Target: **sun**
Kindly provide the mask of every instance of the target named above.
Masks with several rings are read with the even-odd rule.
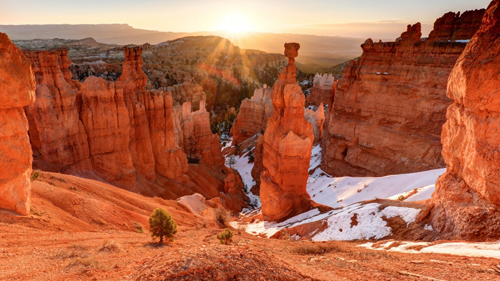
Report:
[[[250,23],[245,16],[237,14],[229,14],[224,16],[223,16],[222,20],[219,23],[217,27],[218,30],[223,30],[232,33],[237,33],[241,32],[250,31],[252,27]]]

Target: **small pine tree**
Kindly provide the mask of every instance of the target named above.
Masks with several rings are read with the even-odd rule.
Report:
[[[171,216],[168,212],[161,208],[154,209],[154,211],[148,221],[150,226],[150,230],[152,238],[159,237],[160,239],[159,243],[163,243],[163,236],[167,237],[171,242],[174,236],[177,232],[177,225]]]
[[[220,241],[220,244],[226,244],[226,245],[232,242],[233,233],[230,229],[226,228],[223,232],[217,235],[217,239],[221,240]]]

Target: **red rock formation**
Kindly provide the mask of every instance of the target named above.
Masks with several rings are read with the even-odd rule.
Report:
[[[321,75],[317,73],[314,78],[313,83],[313,87],[310,94],[306,100],[308,105],[318,106],[322,103],[325,105],[329,105],[330,100],[332,96],[335,92],[334,84],[335,80],[332,74],[326,74]]]
[[[146,106],[152,146],[155,163],[155,169],[156,173],[166,178],[178,181],[187,181],[185,174],[187,170],[187,159],[181,147],[178,146],[174,122],[174,115],[172,114],[173,106],[172,98],[170,94],[159,91],[160,92],[147,92],[144,98],[146,102]]]
[[[363,55],[357,61],[353,61],[344,69],[342,79],[338,81],[333,104],[328,111],[322,144],[323,152],[322,169],[331,175],[340,176],[381,176],[391,174],[414,172],[443,167],[440,138],[442,126],[446,120],[445,113],[451,102],[446,96],[446,85],[452,68],[465,47],[466,43],[442,41],[431,36],[426,41],[421,41],[420,23],[412,26],[394,43],[373,43],[370,38],[362,45]],[[465,21],[462,17],[472,18],[469,12],[456,20]],[[481,15],[484,10],[473,12]],[[450,33],[450,39],[456,38]],[[441,29],[438,24],[435,29]]]
[[[35,79],[30,67],[30,62],[17,47],[15,47],[5,34],[0,33],[0,147],[0,209],[5,209],[12,210],[20,214],[27,215],[30,211],[31,181],[30,183],[32,156],[28,133],[28,122],[24,112],[23,107],[33,103],[35,99]]]
[[[37,86],[36,91],[36,102],[25,109],[30,121],[30,129],[33,147],[35,154],[39,151],[41,159],[50,162],[56,162],[66,166],[74,165],[81,169],[92,171],[89,152],[88,135],[80,119],[79,108],[81,101],[79,90],[81,86],[79,82],[71,80],[71,74],[68,69],[71,62],[68,58],[68,49],[50,51],[26,51],[25,54],[31,61],[33,71],[36,77]]]
[[[223,204],[227,208],[234,210],[238,210],[238,211],[247,206],[247,203],[249,200],[243,190],[244,188],[244,184],[241,177],[237,171],[233,169],[226,169],[228,175],[225,180],[224,185],[224,192],[228,197],[222,197],[224,200]]]
[[[305,98],[300,87],[295,80],[296,68],[294,64],[294,58],[298,56],[299,43],[286,43],[285,48],[285,56],[289,58],[289,65],[284,67],[273,87],[271,97],[273,104],[273,113],[269,120],[264,137],[263,150],[263,163],[265,170],[261,175],[260,195],[262,204],[262,212],[265,220],[282,220],[301,213],[311,208],[313,204],[306,190],[309,164],[314,138],[312,126],[304,119],[304,106]]]
[[[447,112],[447,120],[442,131],[443,156],[447,165],[447,172],[438,179],[432,199],[434,207],[431,211],[432,225],[436,231],[448,234],[452,237],[471,240],[500,239],[500,111],[500,42],[500,0],[493,0],[482,20],[482,26],[468,44],[465,50],[458,60],[450,75],[447,94],[453,101]]]
[[[219,138],[217,134],[213,134],[210,127],[210,114],[206,111],[205,106],[205,102],[200,102],[200,109],[197,111],[192,113],[194,124],[193,134],[197,144],[197,151],[201,156],[202,161],[210,166],[223,167],[224,165],[225,159],[222,154],[220,147],[220,142]]]
[[[449,12],[440,18],[435,21],[433,31],[430,33],[429,38],[436,41],[446,41],[465,40],[469,40],[474,35],[481,23],[483,16],[483,12],[471,11],[467,11],[462,14],[458,13]]]
[[[124,100],[127,108],[130,127],[129,136],[129,148],[134,165],[138,172],[152,181],[155,177],[155,160],[150,132],[147,125],[149,117],[146,113],[146,107],[150,102],[149,96],[145,98],[146,92],[144,89],[147,83],[148,78],[142,70],[143,62],[142,55],[143,51],[141,47],[123,47],[125,60],[122,66],[122,75],[117,79],[119,87],[123,88],[124,96]],[[165,159],[161,161],[169,161]]]
[[[253,188],[252,186],[251,192],[256,195],[260,195],[260,186],[261,182],[260,177],[261,173],[265,170],[263,163],[263,153],[264,135],[260,134],[259,135],[255,144],[254,157],[254,165],[251,172],[252,177],[255,181],[256,183]]]
[[[314,111],[310,109],[305,109],[304,114],[305,119],[311,124],[313,129],[314,135],[314,142],[315,144],[320,143],[323,135],[323,127],[325,119],[324,108],[323,103],[321,103],[316,111]]]
[[[175,129],[177,132],[177,140],[180,147],[182,147],[189,157],[200,159],[203,163],[220,168],[224,166],[225,161],[220,148],[220,141],[218,135],[212,133],[210,126],[210,116],[205,107],[205,102],[201,101],[200,104],[200,110],[191,113],[191,103],[187,102],[182,105],[182,107],[176,106],[173,113],[174,117]]]
[[[92,163],[92,168],[94,173],[113,184],[126,189],[132,189],[135,185],[135,170],[129,149],[130,131],[130,123],[129,114],[124,99],[123,89],[118,87],[117,83],[108,81],[93,76],[86,79],[82,86],[82,105],[80,114],[83,124],[88,135],[89,143],[90,159]]]
[[[142,69],[142,50],[138,47],[124,48],[126,62],[123,63],[123,73],[116,83],[92,76],[81,83],[71,80],[68,69],[69,62],[66,51],[29,52],[34,67],[37,71],[38,83],[37,93],[42,97],[34,106],[25,110],[31,113],[33,126],[29,129],[35,146],[41,147],[42,159],[46,165],[65,166],[61,171],[102,180],[124,188],[152,196],[160,196],[171,199],[197,192],[209,198],[219,196],[224,190],[225,182],[230,172],[225,170],[223,157],[220,150],[218,137],[210,131],[209,114],[202,103],[202,109],[193,113],[189,101],[181,109],[173,107],[173,100],[170,92],[144,90],[147,80]],[[224,206],[234,207],[244,205],[247,199],[233,189],[240,187],[234,179],[229,181],[228,186],[234,186],[222,200]],[[189,166],[183,149],[191,136],[198,144],[195,151],[201,160],[199,167]]]
[[[233,144],[236,145],[260,132],[264,131],[267,125],[268,120],[273,111],[271,99],[271,94],[272,88],[268,88],[266,84],[262,89],[256,89],[252,98],[243,100],[241,104],[239,113],[231,129],[231,133],[233,137]]]
[[[167,91],[171,92],[174,101],[178,104],[183,104],[188,101],[190,102],[193,107],[193,110],[197,110],[201,108],[199,106],[201,102],[206,102],[206,94],[203,89],[201,85],[197,84],[193,84],[190,82],[183,82],[185,83],[175,85],[167,88]]]
[[[174,107],[173,112],[178,145],[188,154],[196,154],[195,147],[194,130],[194,120],[192,119],[191,104],[190,102],[185,102],[182,106],[178,105]],[[187,156],[192,157],[192,155]]]

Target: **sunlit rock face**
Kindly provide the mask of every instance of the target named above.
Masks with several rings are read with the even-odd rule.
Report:
[[[271,97],[272,88],[265,86],[260,89],[256,89],[251,99],[246,99],[242,101],[238,115],[234,122],[233,126],[231,129],[231,133],[233,137],[233,144],[236,145],[258,133],[265,131],[269,117],[270,117],[273,111],[273,107]]]
[[[0,155],[0,209],[8,209],[24,215],[30,214],[30,206],[31,184],[30,178],[31,174],[32,154],[28,133],[28,121],[22,108],[31,104],[35,101],[35,79],[30,66],[30,62],[24,55],[9,39],[5,34],[0,33]]]
[[[441,155],[441,134],[442,126],[446,120],[446,109],[452,102],[446,95],[446,87],[450,73],[455,63],[467,44],[465,38],[470,38],[479,27],[477,19],[484,14],[484,9],[459,14],[449,13],[436,21],[433,31],[427,39],[422,40],[420,23],[411,26],[394,42],[385,43],[381,42],[376,43],[369,39],[362,45],[363,55],[356,61],[352,61],[344,68],[343,75],[336,87],[333,105],[329,107],[326,116],[322,142],[323,154],[322,169],[333,176],[379,176],[420,171],[444,167],[445,163]]]
[[[301,213],[310,209],[313,204],[306,190],[306,185],[308,177],[308,170],[314,138],[312,126],[304,117],[304,109],[305,97],[296,81],[296,67],[293,59],[298,56],[299,43],[286,43],[285,48],[285,56],[289,58],[289,65],[283,68],[273,87],[271,98],[273,105],[273,112],[268,122],[263,141],[263,165],[265,169],[261,174],[260,194],[262,205],[262,212],[265,220],[279,221]]]
[[[317,73],[314,78],[313,83],[313,87],[310,94],[306,100],[308,105],[319,106],[322,102],[324,106],[325,105],[330,105],[330,101],[335,92],[335,80],[332,74],[321,74]]]
[[[216,197],[217,204],[238,212],[247,205],[248,198],[244,195],[242,179],[225,167],[218,136],[211,132],[209,115],[202,100],[197,106],[201,109],[191,112],[191,101],[175,108],[172,91],[146,90],[147,78],[142,69],[143,64],[141,47],[124,47],[123,75],[115,82],[92,76],[81,82],[72,80],[69,68],[68,50],[26,51],[33,67],[33,72],[28,68],[28,73],[36,77],[37,103],[24,107],[29,118],[29,132],[32,146],[37,159],[34,164],[43,169],[82,176],[104,181],[119,187],[146,195],[172,199],[198,192],[208,199]],[[200,164],[188,165],[187,153],[190,138],[195,142],[194,153]],[[31,156],[31,150],[24,155]]]
[[[224,166],[225,159],[220,149],[220,140],[217,134],[213,134],[210,127],[210,114],[206,110],[205,102],[200,102],[198,111],[191,112],[191,102],[186,102],[181,106],[175,106],[173,112],[176,133],[178,145],[187,153],[189,157],[198,159],[207,165],[217,167],[217,169]]]
[[[82,83],[72,80],[68,68],[71,63],[69,59],[67,50],[39,51],[26,51],[26,55],[30,58],[36,78],[37,85],[36,92],[38,98],[35,104],[26,108],[30,121],[30,134],[33,148],[40,153],[41,159],[47,162],[65,166],[68,173],[75,173],[86,170],[93,172],[104,180],[126,189],[133,189],[136,184],[136,175],[140,174],[149,180],[154,180],[158,174],[168,179],[184,181],[187,168],[187,160],[182,150],[178,145],[174,122],[172,98],[170,94],[160,91],[148,91],[144,90],[148,78],[142,70],[142,49],[138,47],[124,47],[125,60],[122,75],[115,83],[93,76],[89,77]]]
[[[320,143],[322,138],[323,132],[323,127],[325,119],[324,108],[323,103],[320,103],[320,104],[316,111],[314,111],[310,109],[305,109],[304,116],[305,118],[312,126],[314,134],[314,142],[315,144]]]
[[[32,68],[36,78],[36,102],[25,108],[30,125],[30,135],[33,151],[39,154],[42,159],[49,162],[56,162],[66,166],[76,166],[80,169],[91,170],[91,165],[87,131],[84,127],[80,115],[81,93],[80,95],[81,84],[71,79],[71,74],[68,68],[71,64],[67,49],[46,51],[26,51],[25,54],[31,61]]]
[[[434,229],[451,237],[472,240],[500,239],[500,89],[500,0],[494,0],[490,5],[484,16],[479,30],[470,41],[451,72],[448,84],[447,96],[454,101],[447,111],[447,119],[442,131],[443,156],[447,165],[447,172],[439,178],[436,184],[436,190],[432,197],[433,208],[430,213]]]

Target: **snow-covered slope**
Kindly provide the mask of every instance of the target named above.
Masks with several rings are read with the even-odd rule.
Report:
[[[392,230],[387,224],[386,218],[400,217],[408,225],[414,222],[419,212],[417,208],[390,206],[377,203],[361,203],[366,200],[383,199],[413,201],[425,200],[430,198],[435,188],[435,182],[440,175],[444,173],[446,169],[439,169],[415,173],[395,175],[380,177],[332,177],[321,170],[321,150],[320,146],[314,146],[310,164],[310,175],[307,185],[307,191],[315,202],[335,208],[334,210],[322,214],[318,209],[314,209],[279,223],[258,220],[254,220],[250,223],[241,223],[248,217],[257,217],[260,213],[260,201],[257,196],[249,194],[253,201],[258,202],[257,208],[241,214],[242,220],[231,223],[233,227],[238,228],[243,227],[247,233],[268,237],[272,236],[281,230],[317,222],[323,222],[323,227],[314,228],[309,236],[313,241],[381,239],[392,234]],[[377,250],[397,251],[411,253],[443,253],[466,256],[478,256],[500,258],[500,242],[492,243],[472,243],[460,242],[436,244],[427,242],[388,241],[378,245],[370,242],[359,246]],[[233,168],[239,171],[248,190],[256,184],[250,174],[254,164],[249,162],[249,155],[251,151],[245,151],[242,157],[235,157]],[[425,225],[424,230],[433,231],[431,226]],[[299,234],[293,234],[291,238],[300,239]],[[423,248],[419,251],[413,250],[415,245]]]
[[[308,178],[307,190],[311,197],[315,202],[336,208],[337,207],[346,206],[361,201],[379,199],[386,199],[397,200],[399,196],[403,195],[406,201],[415,201],[429,199],[434,191],[437,178],[444,173],[446,169],[439,169],[415,173],[385,176],[386,177],[340,177],[334,178],[325,173],[320,167],[321,161],[321,147],[318,145],[313,148],[310,166],[310,173],[313,171],[312,175]]]
[[[254,147],[250,150],[245,150],[242,152],[242,156],[234,156],[234,161],[232,165],[230,162],[230,157],[226,157],[226,161],[225,165],[238,171],[242,178],[243,182],[246,187],[245,192],[248,197],[249,197],[251,204],[254,208],[260,208],[261,206],[260,197],[257,196],[250,192],[250,190],[256,183],[252,177],[251,173],[254,163],[250,163],[249,156],[253,153]],[[232,146],[232,137],[227,142],[226,146],[221,149],[223,150],[227,148]],[[251,211],[250,209],[244,209],[243,212],[245,213]]]
[[[415,208],[382,205],[378,203],[360,203],[367,200],[386,199],[412,201],[428,199],[434,190],[434,185],[437,178],[444,173],[445,169],[441,169],[422,172],[381,177],[341,177],[335,178],[330,176],[321,170],[321,149],[319,145],[313,148],[310,164],[310,175],[307,185],[307,191],[315,202],[335,208],[334,210],[322,214],[318,209],[314,209],[280,223],[257,220],[248,224],[233,222],[235,227],[244,227],[248,233],[270,237],[282,229],[294,227],[314,222],[323,221],[326,227],[309,234],[313,241],[371,239],[380,239],[392,234],[392,230],[387,224],[386,219],[394,217],[400,217],[408,224],[414,222],[420,210]],[[249,162],[249,155],[251,151],[245,151],[241,157],[234,157],[233,169],[238,170],[249,190],[255,183],[250,174],[254,164]],[[255,216],[261,211],[257,209],[250,213],[244,214],[242,216]],[[258,200],[257,196],[250,194],[254,201]]]
[[[309,223],[325,220],[329,226],[325,229],[311,234],[311,240],[316,241],[347,240],[364,239],[380,239],[392,234],[391,228],[387,226],[387,222],[381,217],[390,218],[399,216],[408,224],[414,222],[419,210],[414,208],[398,207],[392,206],[386,207],[381,210],[381,204],[375,203],[363,204],[357,203],[349,206],[327,212],[321,214],[318,209],[314,209],[289,219],[281,223],[261,221],[257,220],[249,224],[241,224],[237,222],[232,223],[234,227],[243,226],[248,233],[256,235],[264,235],[269,238],[282,229],[294,227]]]
[[[442,243],[433,245],[432,243],[426,242],[389,241],[374,247],[375,243],[367,243],[357,246],[375,250],[382,250],[400,252],[419,254],[420,253],[435,253],[457,255],[461,256],[482,257],[490,257],[500,259],[500,242],[494,242],[473,243],[463,242],[458,242]],[[415,246],[419,246],[419,250],[414,250]]]

